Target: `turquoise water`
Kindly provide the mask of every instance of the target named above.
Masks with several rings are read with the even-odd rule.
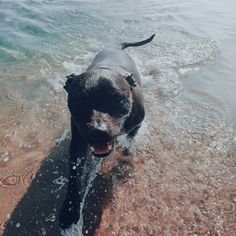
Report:
[[[137,40],[156,33],[155,43],[151,50],[133,50],[139,60],[146,57],[142,63],[155,60],[169,60],[169,64],[175,67],[190,67],[199,63],[204,66],[210,61],[215,60],[214,66],[206,69],[206,75],[197,77],[212,77],[207,79],[206,89],[205,93],[220,102],[226,111],[227,119],[235,125],[234,91],[236,87],[235,83],[235,31],[236,21],[234,12],[236,8],[233,0],[226,0],[227,4],[213,1],[206,3],[202,1],[185,3],[179,0],[161,1],[122,1],[118,2],[112,1],[28,1],[24,0],[16,1],[3,1],[0,4],[0,76],[1,90],[15,90],[22,96],[26,103],[36,101],[37,105],[45,103],[49,98],[48,94],[52,90],[61,90],[66,74],[72,72],[82,72],[91,61],[93,56],[102,48],[110,46],[118,46],[119,42]],[[198,80],[196,82],[205,88],[206,78]],[[218,96],[223,92],[225,96]],[[161,63],[161,67],[167,62]]]

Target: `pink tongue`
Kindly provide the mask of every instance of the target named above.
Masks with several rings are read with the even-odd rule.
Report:
[[[102,143],[104,144],[100,144],[92,145],[93,149],[94,147],[95,153],[105,153],[109,151],[109,143]]]

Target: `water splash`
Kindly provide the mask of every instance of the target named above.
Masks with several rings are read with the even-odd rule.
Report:
[[[94,156],[92,159],[86,162],[85,167],[83,172],[83,176],[81,177],[82,181],[82,189],[84,189],[83,193],[83,197],[80,208],[80,218],[77,224],[72,224],[70,228],[65,230],[62,230],[61,233],[64,236],[72,236],[74,235],[83,236],[83,224],[84,226],[83,217],[83,209],[85,204],[86,198],[90,189],[92,186],[93,181],[96,177],[96,176],[99,171],[101,167],[102,158],[97,160]],[[86,231],[85,234],[86,236]]]

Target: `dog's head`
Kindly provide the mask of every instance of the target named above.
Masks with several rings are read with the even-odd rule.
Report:
[[[73,121],[79,130],[81,135],[90,145],[94,155],[100,157],[104,157],[110,154],[114,147],[114,141],[116,137],[122,133],[123,125],[130,114],[132,109],[132,87],[135,86],[135,82],[132,78],[132,76],[124,76],[118,73],[103,69],[88,71],[79,75],[69,75],[65,87],[64,87],[68,93],[68,105]]]

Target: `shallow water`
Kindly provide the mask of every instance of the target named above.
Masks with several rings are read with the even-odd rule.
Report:
[[[115,1],[101,0],[79,1],[47,0],[43,1],[29,0],[12,1],[2,0],[0,4],[0,166],[0,199],[5,199],[1,204],[4,209],[0,214],[0,221],[4,221],[31,181],[39,164],[56,142],[60,142],[60,136],[66,136],[69,125],[69,116],[66,105],[66,94],[63,88],[66,75],[74,72],[79,73],[85,70],[97,52],[106,47],[118,47],[120,42],[140,40],[156,32],[156,37],[152,43],[140,48],[133,48],[126,50],[134,59],[142,76],[144,93],[147,109],[147,117],[138,139],[144,145],[143,137],[153,134],[160,137],[151,144],[160,147],[159,153],[166,154],[166,146],[170,145],[179,156],[185,153],[194,153],[196,157],[210,153],[222,156],[229,151],[235,158],[235,154],[232,148],[235,144],[236,122],[236,17],[236,4],[234,0],[217,1],[183,1],[179,0],[157,1]],[[14,195],[11,185],[15,187],[15,196],[6,207],[6,194]],[[213,163],[206,162],[198,165],[207,170]],[[193,145],[199,145],[199,148],[193,149]],[[149,143],[153,139],[145,139]]]

